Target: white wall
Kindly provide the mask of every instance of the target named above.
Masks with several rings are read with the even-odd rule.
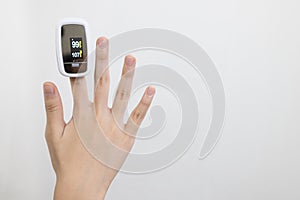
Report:
[[[42,83],[48,79],[57,83],[63,96],[67,119],[70,115],[71,107],[71,97],[68,80],[58,74],[55,57],[54,29],[57,21],[64,17],[82,17],[88,21],[92,29],[91,35],[92,41],[99,35],[110,37],[124,31],[145,27],[151,27],[171,29],[186,35],[200,44],[214,61],[223,79],[227,98],[227,116],[222,138],[211,155],[206,159],[201,161],[197,159],[201,143],[198,139],[191,148],[180,161],[165,170],[150,174],[142,175],[119,174],[115,180],[106,199],[139,199],[242,200],[280,200],[284,199],[295,200],[300,199],[300,125],[300,81],[299,77],[300,69],[300,26],[299,1],[295,0],[226,0],[194,1],[154,0],[150,1],[132,0],[89,1],[69,0],[62,1],[56,0],[49,1],[31,0],[13,0],[1,2],[0,39],[1,67],[0,90],[1,94],[0,115],[0,199],[6,200],[29,199],[51,199],[53,190],[54,178],[43,134],[45,122],[42,93]]]

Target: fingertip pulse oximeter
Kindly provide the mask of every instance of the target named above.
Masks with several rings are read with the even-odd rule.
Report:
[[[88,43],[87,38],[88,30],[88,26],[87,22],[81,19],[71,18],[61,20],[57,25],[56,30],[56,50],[58,66],[59,71],[63,76],[70,77],[82,77],[88,74],[89,69],[88,66]]]

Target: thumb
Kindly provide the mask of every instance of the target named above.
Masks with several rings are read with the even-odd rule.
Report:
[[[51,138],[55,137],[59,137],[62,135],[65,125],[63,113],[63,109],[60,95],[57,88],[54,84],[50,82],[46,82],[43,86],[45,106],[47,118],[46,133],[46,138],[51,137]]]

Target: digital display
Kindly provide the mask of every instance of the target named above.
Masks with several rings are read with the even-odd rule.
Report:
[[[83,51],[82,38],[70,38],[71,54],[71,58],[72,56],[73,60],[82,59],[83,57]]]

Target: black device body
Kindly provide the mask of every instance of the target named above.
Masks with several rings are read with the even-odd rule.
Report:
[[[84,26],[79,24],[67,24],[61,26],[61,47],[63,59],[64,69],[66,73],[74,74],[75,73],[85,73],[87,70],[87,44],[86,31]]]

